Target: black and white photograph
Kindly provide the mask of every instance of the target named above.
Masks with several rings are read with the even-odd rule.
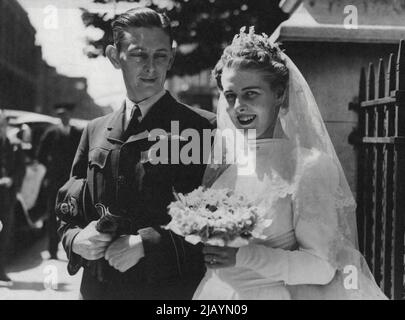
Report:
[[[149,313],[160,319],[233,316],[241,319],[253,311],[248,300],[405,300],[405,0],[0,0],[0,300],[161,300]]]

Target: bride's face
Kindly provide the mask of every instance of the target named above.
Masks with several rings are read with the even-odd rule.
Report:
[[[221,80],[224,96],[227,102],[227,111],[235,126],[239,129],[256,129],[256,135],[257,139],[272,138],[275,125],[277,120],[279,108],[281,104],[282,98],[276,91],[271,88],[269,83],[265,81],[262,75],[257,70],[242,70],[234,68],[225,68],[222,73]]]

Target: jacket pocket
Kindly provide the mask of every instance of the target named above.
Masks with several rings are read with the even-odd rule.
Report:
[[[112,183],[108,183],[111,175],[108,168],[109,167],[108,163],[111,151],[111,150],[98,147],[89,150],[88,163],[88,168],[87,172],[88,184],[93,205],[99,202],[104,204],[108,203],[108,195],[112,193],[113,187]]]
[[[98,147],[95,148],[89,151],[89,163],[88,163],[90,170],[94,167],[96,167],[100,169],[104,169],[106,167],[107,161],[111,150]]]

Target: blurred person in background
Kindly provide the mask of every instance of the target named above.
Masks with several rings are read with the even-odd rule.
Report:
[[[41,138],[37,154],[38,161],[44,165],[47,169],[45,180],[47,191],[47,209],[48,221],[49,251],[51,259],[57,259],[58,241],[56,216],[54,211],[57,191],[69,178],[70,171],[73,161],[80,139],[82,130],[70,124],[73,109],[75,108],[75,104],[64,103],[54,105],[55,113],[60,119],[62,123],[52,126],[46,130]]]
[[[16,195],[22,183],[25,172],[25,167],[24,156],[20,144],[15,142],[12,143],[7,136],[7,130],[8,122],[5,113],[0,109],[0,219],[2,227],[0,234],[0,285],[12,285],[11,279],[7,275],[4,270],[11,237],[14,218],[14,210],[16,202]]]

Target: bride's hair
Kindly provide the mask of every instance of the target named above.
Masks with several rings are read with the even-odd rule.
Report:
[[[216,80],[218,88],[223,91],[221,76],[224,68],[239,68],[242,70],[252,70],[261,72],[265,81],[273,88],[281,87],[284,92],[287,86],[289,77],[288,69],[286,66],[286,61],[282,58],[280,49],[276,43],[272,43],[266,34],[259,35],[254,32],[254,27],[249,27],[249,33],[245,33],[246,27],[242,27],[239,34],[236,34],[231,44],[225,48],[223,54],[213,70],[213,74]]]

